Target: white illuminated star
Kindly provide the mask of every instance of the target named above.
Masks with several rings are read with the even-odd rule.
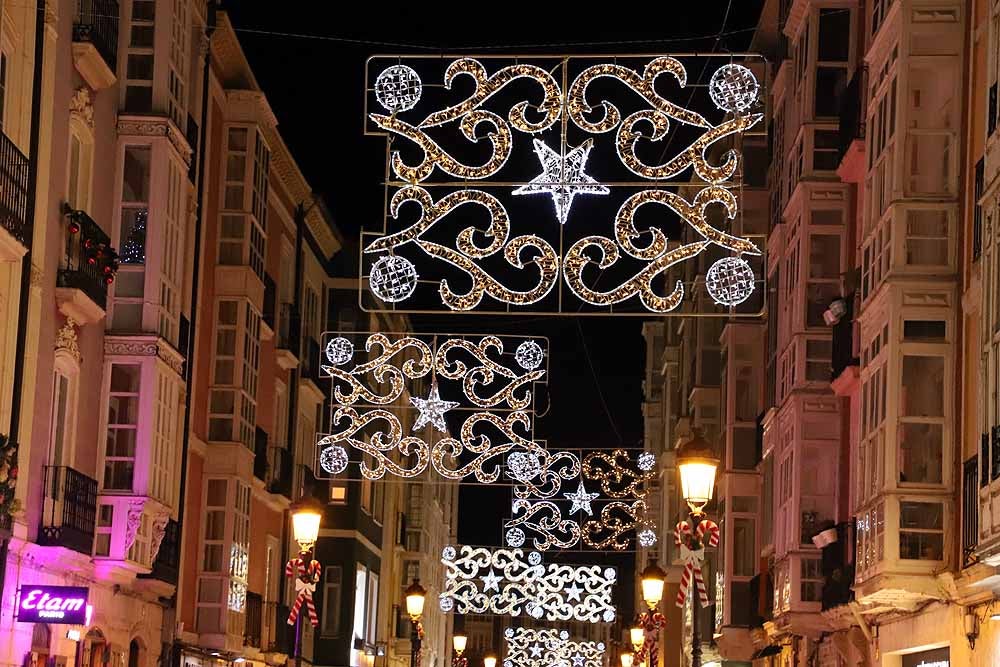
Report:
[[[598,497],[599,493],[587,493],[581,478],[581,480],[577,491],[572,493],[564,493],[563,496],[573,502],[570,512],[571,515],[581,510],[585,512],[588,516],[592,515],[590,503]]]
[[[567,596],[567,601],[574,600],[581,601],[580,595],[581,597],[582,590],[573,582],[570,586],[565,589]]]
[[[441,400],[436,382],[433,382],[427,400],[411,396],[410,403],[419,409],[419,415],[414,424],[412,430],[416,431],[429,423],[436,429],[443,432],[447,431],[447,426],[444,417],[445,412],[459,405],[459,403]]]
[[[499,592],[499,582],[501,581],[501,577],[496,574],[493,569],[490,569],[488,573],[483,578],[484,584],[483,593],[492,590]]]
[[[537,643],[529,647],[530,654],[532,658],[540,658],[542,654],[542,647]]]
[[[584,657],[578,653],[574,655],[573,654],[572,659],[573,667],[583,667],[584,663]]]
[[[574,198],[578,194],[609,194],[609,190],[583,171],[594,141],[589,139],[566,154],[564,158],[540,140],[535,139],[532,144],[543,169],[542,173],[527,184],[513,191],[514,195],[545,193],[552,194],[556,216],[561,224],[565,224]]]

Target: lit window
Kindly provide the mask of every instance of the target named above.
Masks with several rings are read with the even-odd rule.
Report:
[[[137,364],[112,364],[110,371],[110,386],[103,488],[107,491],[132,491],[136,451],[141,366]]]

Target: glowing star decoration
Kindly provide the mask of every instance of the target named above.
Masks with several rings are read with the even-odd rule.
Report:
[[[569,513],[573,514],[579,511],[585,512],[588,516],[592,515],[591,502],[599,496],[599,493],[587,493],[582,479],[576,492],[569,493],[569,492],[563,494],[565,498],[572,501],[572,507]]]
[[[542,648],[537,642],[528,648],[532,658],[537,658],[541,657],[542,653]]]
[[[391,113],[406,111],[413,108],[419,101],[422,91],[422,83],[416,71],[405,65],[394,65],[381,72],[375,83],[375,91],[378,102]]]
[[[544,353],[541,347],[533,339],[520,344],[516,350],[515,355],[515,360],[521,368],[531,371],[537,369],[542,363],[544,359]]]
[[[319,460],[321,468],[326,472],[332,475],[339,475],[347,468],[349,457],[344,447],[332,436],[328,436],[321,439],[316,445],[320,450]]]
[[[741,112],[750,108],[757,99],[759,92],[759,85],[752,71],[746,67],[733,63],[722,66],[714,72],[709,83],[709,93],[712,100],[720,110],[728,112]]]
[[[495,591],[499,591],[499,582],[501,581],[501,577],[497,576],[493,569],[490,569],[483,579],[484,584],[483,591],[486,592],[491,590]]]
[[[653,469],[656,464],[656,456],[650,452],[642,452],[637,459],[637,465],[640,470],[647,472]]]
[[[325,350],[325,354],[329,362],[338,366],[346,364],[353,358],[354,352],[354,346],[347,338],[341,337],[337,337],[330,340],[327,344]]]
[[[372,292],[384,302],[395,303],[402,301],[410,297],[415,290],[417,284],[418,276],[414,265],[406,258],[394,255],[387,255],[377,260],[371,268],[369,279],[369,284]]]
[[[413,426],[413,432],[418,431],[429,423],[440,432],[447,432],[447,426],[444,416],[446,412],[458,406],[459,402],[445,401],[440,398],[437,382],[433,382],[427,399],[415,397],[410,398],[411,404],[419,410],[419,415]]]
[[[752,295],[755,285],[755,278],[753,270],[746,261],[738,257],[726,257],[716,261],[709,269],[705,277],[705,285],[709,294],[717,304],[729,307],[739,305],[745,301]]]
[[[580,597],[582,590],[575,584],[577,583],[573,583],[568,587],[566,588],[567,600],[573,600],[580,601]]]
[[[643,529],[637,533],[637,540],[640,546],[646,548],[654,546],[657,541],[657,537],[654,531],[647,529]]]
[[[574,199],[577,194],[589,194],[606,195],[610,192],[609,188],[599,183],[584,171],[589,154],[593,147],[593,140],[589,139],[566,154],[565,159],[539,139],[533,139],[534,151],[541,164],[543,172],[529,183],[514,190],[512,194],[519,195],[545,193],[551,194],[554,203],[556,216],[561,225],[566,223]]]

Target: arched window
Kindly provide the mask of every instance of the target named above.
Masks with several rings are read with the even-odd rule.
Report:
[[[138,639],[132,639],[129,645],[128,667],[142,667],[144,660],[144,652]]]
[[[50,441],[49,453],[47,463],[51,466],[72,466],[76,418],[78,380],[80,367],[76,351],[63,346],[56,349],[54,361]],[[62,333],[68,329],[72,340],[70,347],[75,348],[75,330],[68,321],[60,333],[61,338],[66,336]]]

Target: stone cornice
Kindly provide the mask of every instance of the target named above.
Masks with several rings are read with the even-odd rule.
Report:
[[[183,377],[183,371],[184,357],[165,340],[155,335],[141,334],[128,336],[122,335],[106,335],[104,339],[104,355],[109,356],[143,356],[156,357],[162,361],[180,377]]]
[[[246,121],[252,120],[264,128],[277,126],[278,121],[263,92],[258,90],[242,89],[225,89],[228,110],[241,118],[238,119]],[[233,114],[226,113],[227,117]]]
[[[168,139],[186,165],[190,165],[192,158],[192,150],[183,134],[174,124],[172,120],[164,116],[151,116],[119,115],[117,129],[118,134],[122,136],[164,137]]]

